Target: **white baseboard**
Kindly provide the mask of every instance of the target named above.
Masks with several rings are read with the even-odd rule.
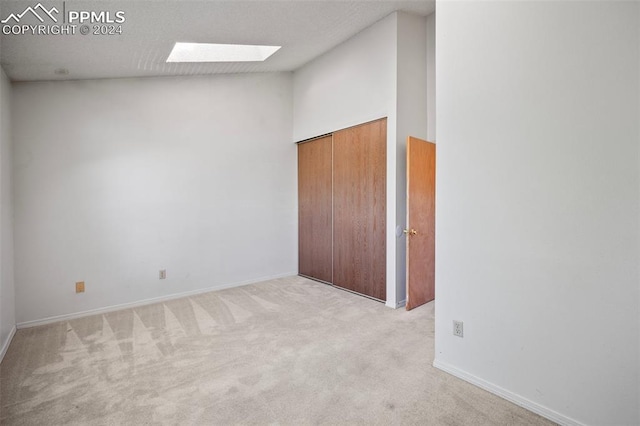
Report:
[[[17,330],[16,326],[14,326],[11,330],[9,334],[3,343],[1,348],[0,349],[0,361],[1,363]]]
[[[384,305],[392,309],[396,309],[404,307],[406,304],[406,300],[398,301],[395,302],[387,300]]]
[[[586,426],[580,422],[534,402],[510,391],[448,364],[435,359],[433,363],[434,367],[459,378],[500,397],[550,420],[560,425],[569,426]]]
[[[133,308],[196,295],[204,293],[252,284],[275,279],[298,275],[294,271],[289,273],[270,276],[244,281],[232,283],[190,291],[171,294],[163,296],[115,305],[78,312],[53,316],[41,319],[26,321],[17,324],[17,328],[20,329],[43,325],[100,314],[116,311],[124,309]]]

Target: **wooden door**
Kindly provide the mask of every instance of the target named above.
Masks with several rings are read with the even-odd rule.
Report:
[[[334,249],[334,285],[381,300],[386,300],[386,133],[387,123],[385,119],[375,121],[333,133],[334,161],[333,173],[334,185],[334,227],[333,231]]]
[[[436,148],[435,144],[409,136],[407,143],[407,219],[408,227],[406,231],[407,247],[407,296],[406,309],[409,310],[435,299],[435,170]]]
[[[328,136],[298,144],[298,186],[299,208],[299,274],[312,278],[330,283],[332,282],[332,191],[332,136]]]

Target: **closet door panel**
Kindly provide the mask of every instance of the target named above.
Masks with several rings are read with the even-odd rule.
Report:
[[[332,283],[332,158],[332,138],[329,136],[298,144],[298,185],[299,207],[299,274],[327,282]]]
[[[382,119],[333,133],[333,171],[334,199],[333,203],[334,285],[382,300],[386,300],[386,126],[386,119]]]

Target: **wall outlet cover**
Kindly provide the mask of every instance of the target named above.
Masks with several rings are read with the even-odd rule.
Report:
[[[454,320],[453,323],[453,333],[454,335],[462,338],[463,336],[463,322]]]

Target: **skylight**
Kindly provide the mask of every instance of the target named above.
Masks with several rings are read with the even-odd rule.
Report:
[[[263,61],[265,60],[278,50],[282,46],[245,45],[227,44],[193,43],[176,42],[166,62],[240,62]]]

